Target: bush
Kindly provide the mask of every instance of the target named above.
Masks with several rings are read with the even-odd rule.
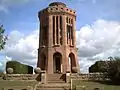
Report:
[[[19,63],[21,62],[15,61],[8,61],[6,64],[6,70],[7,72],[7,68],[13,68],[13,74],[32,74],[33,72],[33,67],[26,65]]]

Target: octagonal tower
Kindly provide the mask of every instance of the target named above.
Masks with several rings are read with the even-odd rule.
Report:
[[[73,10],[67,7],[66,6],[64,3],[60,2],[52,2],[54,3],[50,3],[48,7],[40,11],[38,15],[40,23],[39,43],[38,56],[37,68],[38,67],[39,67],[43,70],[46,70],[48,74],[59,73],[66,73],[66,71],[75,72],[73,71],[73,67],[75,67],[79,68],[79,66],[77,57],[76,40],[75,22],[76,20],[76,12]],[[79,72],[79,70],[76,71]]]

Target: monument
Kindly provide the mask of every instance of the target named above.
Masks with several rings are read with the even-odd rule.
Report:
[[[50,3],[48,7],[40,11],[38,14],[39,19],[40,23],[39,43],[38,54],[38,58],[37,67],[40,67],[42,71],[43,70],[47,70],[46,71],[48,74],[61,73],[63,74],[69,71],[72,73],[74,72],[73,68],[78,68],[77,71],[78,73],[79,71],[79,66],[77,56],[76,39],[76,31],[75,27],[76,17],[76,12],[73,10],[67,7],[64,3],[60,2],[52,2],[54,3]]]
[[[74,10],[67,8],[65,4],[60,2],[54,2],[48,5],[50,6],[40,11],[38,15],[40,21],[40,25],[39,42],[38,57],[37,68],[35,68],[35,74],[13,74],[14,69],[12,68],[7,68],[8,74],[6,74],[0,75],[0,79],[1,81],[6,80],[7,83],[13,83],[9,85],[7,84],[3,84],[2,86],[2,90],[50,90],[86,90],[90,89],[95,90],[103,90],[104,88],[100,87],[103,85],[97,85],[99,80],[104,82],[109,80],[107,76],[106,78],[106,73],[93,73],[85,74],[79,73],[79,66],[77,57],[76,40],[76,34],[75,27],[76,15]],[[25,82],[20,82],[16,84],[15,85],[16,81],[23,81]],[[86,83],[85,82],[85,81],[89,81],[90,84]],[[83,86],[82,80],[85,84]],[[92,81],[94,81],[94,83],[90,83]],[[40,82],[35,82],[36,80]],[[15,81],[14,83],[12,82]]]

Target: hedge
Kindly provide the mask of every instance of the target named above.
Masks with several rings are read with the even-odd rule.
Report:
[[[9,68],[13,68],[13,74],[32,74],[33,72],[33,67],[28,65],[22,64],[20,62],[16,61],[8,61],[6,64],[6,71],[8,67]]]

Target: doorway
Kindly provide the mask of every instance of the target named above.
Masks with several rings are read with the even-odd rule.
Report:
[[[73,72],[73,67],[76,67],[76,63],[75,56],[73,53],[70,53],[68,58],[69,62],[68,60],[69,64],[70,70],[73,74],[74,70]]]
[[[57,54],[56,52],[53,56],[53,67],[54,73],[61,73],[61,61],[62,55],[61,54],[57,52]]]

